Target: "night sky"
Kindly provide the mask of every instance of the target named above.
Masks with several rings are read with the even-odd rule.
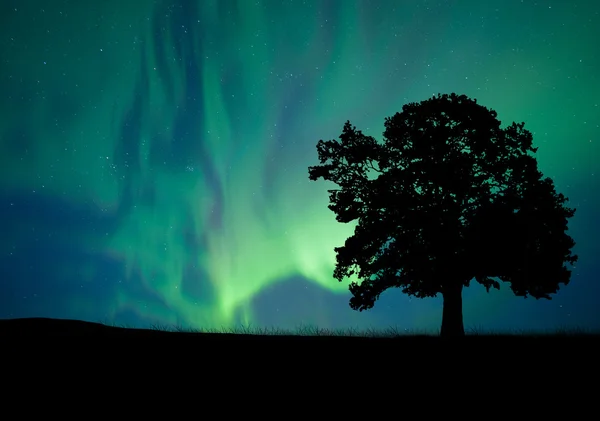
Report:
[[[578,210],[568,226],[579,258],[570,283],[550,301],[514,297],[507,286],[488,292],[476,283],[463,293],[465,327],[486,331],[600,327],[600,219],[600,2],[585,0],[329,1],[161,0],[2,0],[0,4],[0,317],[60,317],[146,327],[155,324],[202,328],[234,327],[242,324],[293,329],[303,324],[329,328],[438,330],[441,322],[441,298],[412,299],[395,290],[385,292],[372,310],[360,313],[349,309],[348,283],[333,280],[335,251],[353,231],[353,225],[338,224],[328,206],[327,182],[308,180],[308,166],[318,165],[316,142],[338,137],[347,119],[368,135],[381,139],[384,118],[400,111],[404,103],[424,100],[438,93],[462,93],[497,111],[503,126],[522,121],[533,134],[540,168]]]

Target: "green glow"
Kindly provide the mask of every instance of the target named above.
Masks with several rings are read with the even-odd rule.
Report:
[[[435,12],[411,5],[382,1],[378,8],[368,8],[364,2],[307,2],[305,6],[275,1],[190,1],[182,13],[178,5],[147,0],[128,5],[118,0],[101,1],[92,8],[76,2],[66,10],[29,0],[2,20],[5,46],[12,49],[0,72],[7,99],[0,102],[0,189],[60,198],[75,206],[90,206],[117,220],[114,229],[104,232],[93,229],[76,240],[81,248],[107,256],[122,265],[121,284],[106,311],[109,319],[128,309],[146,320],[209,327],[256,321],[252,301],[269,287],[298,276],[327,291],[347,295],[347,284],[333,281],[334,249],[350,235],[354,226],[338,224],[328,208],[327,185],[308,182],[307,166],[316,164],[316,141],[337,137],[348,118],[367,134],[380,138],[384,118],[399,110],[404,102],[424,99],[438,92],[461,92],[498,111],[502,123],[525,120],[538,146],[541,169],[556,177],[559,190],[571,182],[591,177],[600,155],[599,143],[589,140],[598,133],[598,88],[591,44],[567,42],[574,21],[553,33],[556,45],[524,37],[529,31],[515,12],[506,16],[504,32],[523,31],[520,50],[486,34],[480,23],[457,23],[473,5],[457,6]],[[103,269],[74,265],[67,270],[81,272],[84,279],[92,279]],[[580,29],[576,36],[593,40],[591,29]],[[482,6],[480,12],[490,23],[494,12]],[[91,304],[72,302],[74,310]]]

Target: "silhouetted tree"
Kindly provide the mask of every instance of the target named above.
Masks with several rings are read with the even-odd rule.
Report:
[[[317,147],[320,165],[309,167],[309,179],[314,180],[321,178],[336,183],[339,188],[330,190],[330,209],[335,212],[337,221],[346,223],[357,220],[355,231],[342,247],[335,248],[337,261],[333,276],[338,280],[356,274],[361,283],[351,282],[350,307],[360,311],[372,308],[381,293],[391,287],[401,288],[404,293],[421,298],[439,295],[443,296],[442,336],[464,336],[462,309],[462,289],[474,279],[489,291],[490,287],[499,288],[499,280],[506,282],[517,296],[551,299],[550,294],[558,292],[559,284],[568,284],[571,272],[564,264],[578,261],[571,251],[575,243],[566,233],[568,220],[576,210],[563,206],[567,199],[556,192],[551,178],[543,178],[533,154],[538,150],[532,147],[532,134],[521,124],[513,123],[502,130],[496,112],[478,104],[474,99],[454,94],[443,94],[421,102],[404,105],[401,112],[385,120],[384,142],[380,143],[346,122],[339,140],[319,141]]]

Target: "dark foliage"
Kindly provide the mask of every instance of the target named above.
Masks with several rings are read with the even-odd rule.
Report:
[[[551,299],[550,295],[569,282],[571,273],[565,263],[574,264],[578,258],[570,252],[575,243],[566,233],[568,220],[576,211],[565,206],[566,198],[555,190],[552,180],[544,177],[538,169],[531,134],[520,122],[501,129],[496,112],[478,104],[474,99],[454,94],[435,96],[428,100],[403,106],[402,111],[386,119],[382,144],[346,122],[339,140],[319,141],[317,147],[320,165],[309,167],[309,179],[323,178],[336,184],[339,188],[330,190],[330,208],[341,223],[357,221],[354,233],[343,246],[335,249],[337,261],[333,276],[338,280],[356,274],[361,281],[350,283],[351,308],[360,311],[371,308],[382,292],[391,287],[401,288],[404,293],[421,298],[441,294],[445,300],[441,334],[464,335],[462,316],[462,288],[469,285],[473,279],[486,287],[500,289],[499,281],[506,282],[517,296]]]

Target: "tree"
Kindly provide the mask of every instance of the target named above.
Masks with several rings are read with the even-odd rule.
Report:
[[[372,308],[382,292],[393,287],[401,288],[404,293],[420,298],[442,295],[443,301],[441,336],[464,336],[462,309],[462,290],[474,280],[489,289],[500,289],[500,281],[507,283],[517,296],[551,299],[551,294],[570,281],[571,271],[565,266],[578,260],[570,251],[576,243],[566,233],[568,220],[576,211],[565,206],[566,197],[556,193],[552,179],[544,177],[538,169],[531,133],[524,129],[524,123],[513,123],[502,130],[496,112],[478,104],[475,99],[453,93],[435,96],[422,102],[404,105],[401,112],[385,119],[384,140],[381,144],[346,121],[339,140],[318,141],[317,148],[320,165],[309,167],[309,180],[325,179],[334,183],[340,188],[329,190],[330,208],[342,224],[357,221],[354,233],[342,247],[336,247],[336,265],[333,276],[340,282],[346,277],[357,275],[359,282],[350,282],[350,308],[361,311]]]

